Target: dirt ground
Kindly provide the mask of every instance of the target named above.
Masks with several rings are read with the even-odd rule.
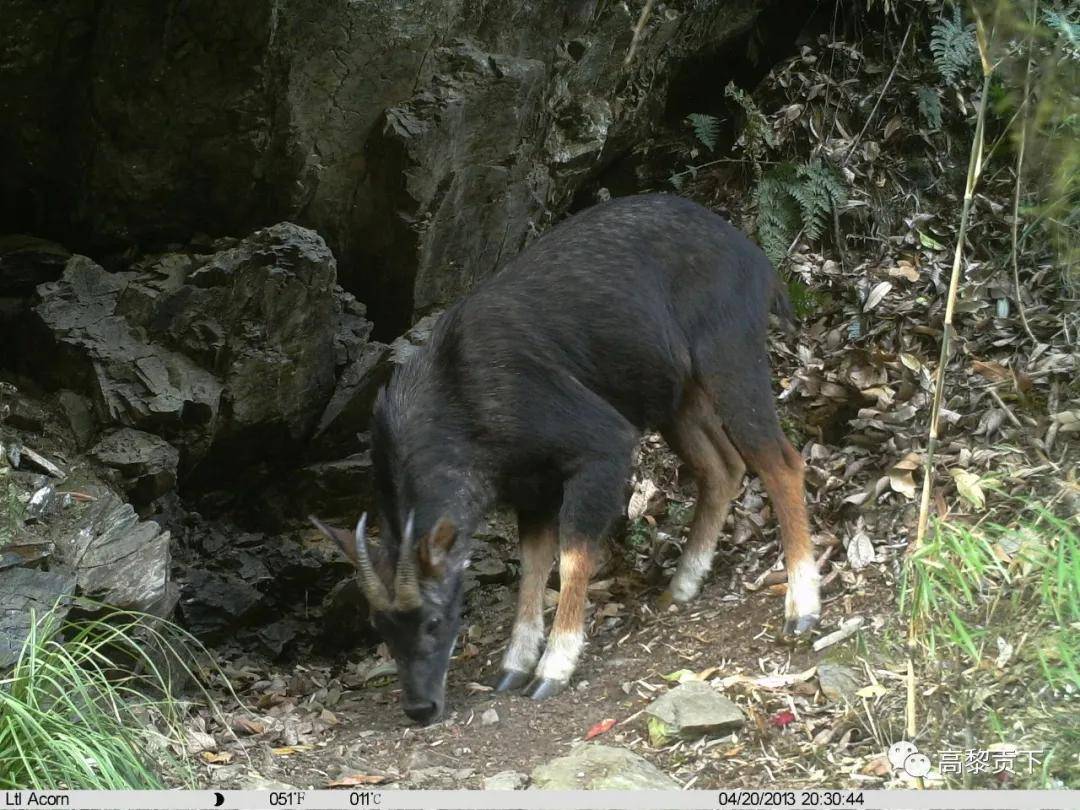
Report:
[[[729,548],[718,555],[715,573],[694,604],[656,612],[657,588],[648,588],[638,575],[597,582],[591,592],[594,610],[588,645],[569,691],[543,702],[487,691],[483,683],[495,673],[510,632],[515,584],[474,589],[465,618],[470,641],[459,649],[448,678],[448,713],[440,723],[424,728],[412,724],[399,709],[396,680],[391,676],[367,685],[360,674],[379,662],[371,658],[261,673],[258,664],[226,668],[235,689],[252,711],[255,729],[232,713],[227,721],[242,734],[207,758],[231,759],[231,763],[206,766],[206,783],[235,789],[276,782],[303,788],[323,788],[340,784],[379,784],[384,788],[480,788],[485,778],[506,770],[527,774],[537,765],[568,752],[595,725],[610,718],[616,724],[595,741],[632,749],[687,787],[772,786],[870,785],[884,781],[880,775],[836,776],[845,757],[859,763],[882,749],[858,718],[859,710],[835,706],[820,693],[810,669],[856,639],[819,652],[778,639],[783,619],[782,585],[750,593],[735,566],[745,562],[745,552]],[[748,724],[736,734],[651,748],[642,709],[673,685],[664,676],[686,669],[725,686],[725,693],[747,712]],[[885,626],[894,609],[896,584],[884,568],[869,568],[855,580],[826,591],[821,628],[828,633],[848,616],[864,616],[864,631]],[[826,767],[817,767],[807,747],[825,741]],[[789,675],[772,686],[768,680],[752,686],[748,679]]]

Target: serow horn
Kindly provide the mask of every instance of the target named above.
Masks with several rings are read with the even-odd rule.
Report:
[[[395,608],[404,611],[416,609],[421,606],[422,601],[418,583],[416,555],[413,542],[414,522],[414,516],[411,512],[407,520],[399,551],[399,557],[395,581]]]
[[[385,585],[377,574],[371,561],[366,540],[366,529],[367,513],[365,512],[360,519],[355,530],[355,543],[358,577],[362,589],[372,609],[382,612],[390,610],[390,599]]]

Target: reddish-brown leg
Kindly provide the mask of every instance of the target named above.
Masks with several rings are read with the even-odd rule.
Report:
[[[534,669],[540,658],[544,643],[543,601],[546,584],[558,544],[557,520],[553,517],[548,522],[519,515],[519,532],[522,569],[518,597],[518,607],[509,645],[503,658],[501,675],[496,684],[496,691],[519,689],[530,681]]]

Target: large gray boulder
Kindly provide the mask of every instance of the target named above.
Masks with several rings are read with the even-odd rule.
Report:
[[[212,477],[243,468],[254,456],[262,460],[289,457],[309,438],[335,389],[339,365],[351,369],[365,357],[364,348],[371,327],[357,301],[336,287],[336,262],[323,240],[311,230],[285,223],[257,231],[246,239],[225,241],[211,254],[177,253],[149,257],[127,272],[109,273],[83,255],[68,261],[61,279],[41,285],[33,312],[38,330],[29,336],[24,354],[40,377],[88,395],[101,422],[160,436],[181,451],[180,470]],[[134,469],[124,455],[138,454],[133,442],[120,442],[113,433],[94,452],[106,465]],[[161,484],[145,480],[158,470],[131,473],[156,496]],[[365,381],[354,373],[346,382],[362,387]],[[168,466],[169,458],[154,459],[153,468]]]

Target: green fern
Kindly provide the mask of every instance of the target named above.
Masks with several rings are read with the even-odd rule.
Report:
[[[791,187],[791,194],[797,201],[801,210],[803,226],[808,237],[815,240],[821,237],[828,219],[834,209],[844,204],[847,199],[847,192],[843,182],[832,168],[816,159],[798,167],[797,174],[800,182]]]
[[[820,239],[834,210],[847,200],[847,190],[843,181],[834,169],[818,159],[809,163],[796,166],[788,163],[778,165],[764,175],[757,185],[755,196],[758,212],[757,233],[759,242],[767,256],[777,265],[783,260],[791,244],[801,230],[810,239]]]
[[[917,100],[919,112],[931,130],[939,130],[942,125],[942,106],[940,98],[933,88],[923,85],[916,88],[915,93]]]
[[[694,113],[687,116],[686,120],[690,123],[696,138],[711,151],[715,149],[720,130],[720,120],[714,116],[706,114]]]
[[[1043,11],[1043,18],[1046,26],[1057,35],[1062,51],[1071,60],[1080,61],[1080,10],[1074,4],[1062,11],[1050,9]]]
[[[770,260],[777,265],[782,261],[800,228],[800,213],[798,205],[789,190],[798,180],[795,166],[786,163],[778,165],[762,177],[755,190],[755,201],[758,213],[757,220],[757,236],[762,248]]]
[[[947,83],[954,84],[973,64],[976,51],[975,28],[973,24],[964,25],[959,6],[954,4],[952,20],[944,18],[932,27],[930,47],[938,70]]]

